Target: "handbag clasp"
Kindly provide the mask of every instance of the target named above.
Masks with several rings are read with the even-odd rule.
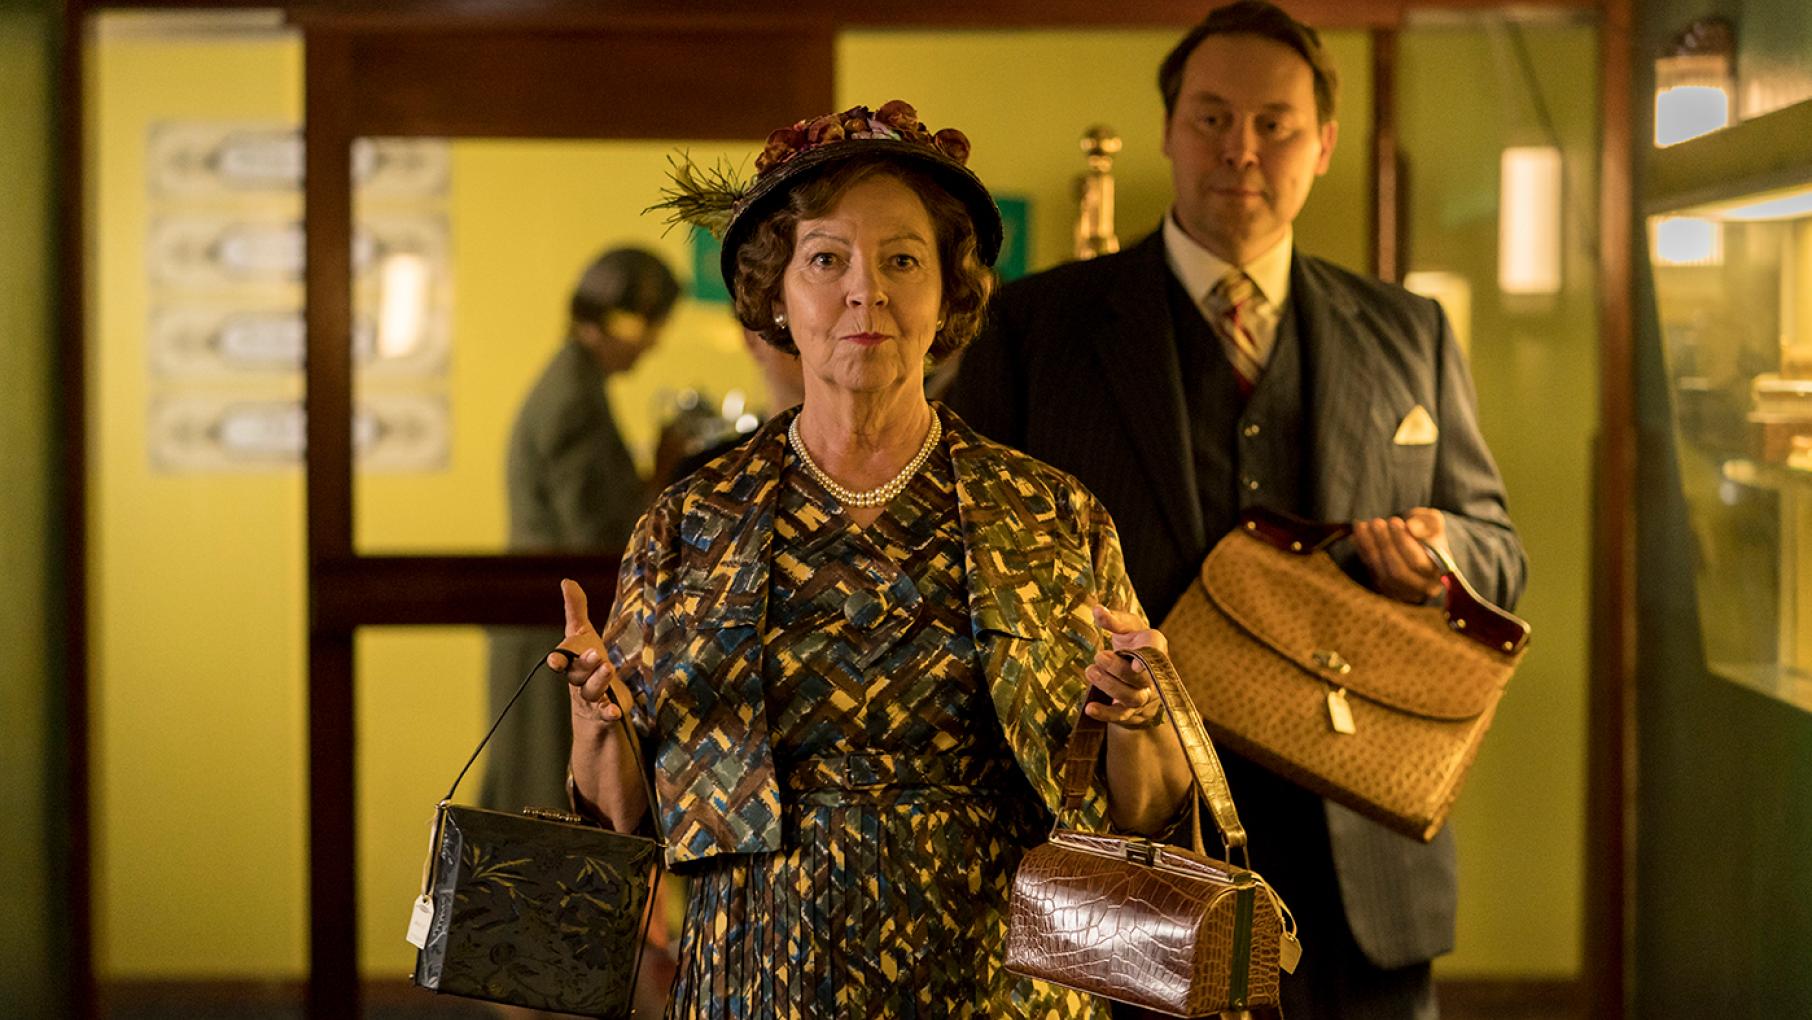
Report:
[[[1311,657],[1318,665],[1338,675],[1343,676],[1352,672],[1352,666],[1335,650],[1317,650],[1311,653]]]
[[[1147,840],[1138,839],[1136,840],[1127,840],[1124,846],[1125,857],[1128,861],[1149,867],[1156,864],[1160,847]]]

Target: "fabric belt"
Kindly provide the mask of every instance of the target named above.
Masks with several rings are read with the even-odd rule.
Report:
[[[847,754],[799,760],[786,769],[785,788],[796,793],[827,791],[873,791],[891,788],[949,788],[952,794],[970,793],[979,788],[998,788],[1006,776],[1007,762],[998,758],[948,754],[914,755],[857,752]]]

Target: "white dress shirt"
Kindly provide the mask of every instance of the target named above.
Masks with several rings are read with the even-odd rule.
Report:
[[[1257,289],[1258,295],[1248,313],[1241,316],[1241,321],[1265,352],[1273,349],[1277,328],[1288,299],[1293,248],[1293,228],[1288,228],[1278,243],[1242,267]],[[1212,321],[1215,314],[1208,301],[1210,292],[1233,266],[1190,238],[1180,226],[1173,213],[1164,219],[1163,234],[1168,266],[1207,320]]]

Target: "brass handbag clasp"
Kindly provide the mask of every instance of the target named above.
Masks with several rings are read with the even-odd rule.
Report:
[[[1335,650],[1316,650],[1311,653],[1311,658],[1321,667],[1341,676],[1351,673],[1353,667]]]
[[[1158,846],[1147,840],[1139,839],[1126,841],[1124,850],[1125,858],[1130,862],[1150,867],[1156,864],[1159,850]]]

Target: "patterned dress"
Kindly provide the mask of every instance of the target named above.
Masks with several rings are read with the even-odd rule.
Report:
[[[1091,1015],[1097,1006],[1087,995],[1015,977],[1002,969],[1009,888],[1022,851],[1045,835],[1038,802],[1004,743],[975,650],[965,598],[964,555],[950,453],[940,447],[905,491],[867,529],[854,529],[831,496],[787,453],[776,514],[764,648],[765,709],[781,784],[784,843],[778,854],[716,856],[687,871],[690,895],[670,1016],[733,1019],[773,1017],[1069,1017]]]

